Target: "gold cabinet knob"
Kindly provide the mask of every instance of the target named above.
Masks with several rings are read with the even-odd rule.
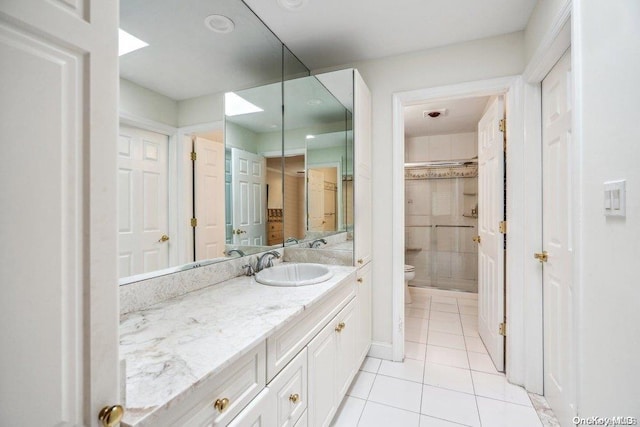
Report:
[[[159,238],[158,242],[165,242],[169,240],[170,239],[168,235],[164,234],[165,235],[162,235],[160,239]]]
[[[117,425],[121,420],[124,414],[124,408],[120,405],[115,405],[113,406],[107,406],[101,409],[99,413],[98,418],[102,423],[103,427],[109,427]]]
[[[217,399],[214,403],[214,408],[220,412],[224,412],[228,407],[230,402],[228,398],[224,398],[222,399]]]
[[[534,258],[538,260],[542,263],[547,262],[548,260],[548,253],[547,251],[543,251],[540,253],[536,253],[534,254]]]
[[[362,283],[363,283],[363,278],[359,278],[358,277],[357,282]]]
[[[294,404],[298,402],[300,398],[299,394],[295,393],[297,394],[292,394],[289,396],[289,400]]]
[[[341,332],[346,326],[347,325],[343,322],[341,322],[336,326],[335,331],[337,332]]]
[[[481,244],[481,237],[479,236],[475,236],[474,238],[473,236],[473,241],[479,244],[480,242]]]
[[[357,260],[358,264],[363,264],[363,259],[359,259]]]

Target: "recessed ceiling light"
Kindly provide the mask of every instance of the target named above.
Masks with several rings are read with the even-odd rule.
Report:
[[[310,134],[308,135],[306,135],[306,139],[308,140],[311,139],[315,139],[315,136]]]
[[[206,17],[204,21],[206,27],[211,30],[218,33],[229,33],[233,31],[235,27],[234,22],[229,18],[223,15],[215,14]]]
[[[319,105],[323,103],[323,101],[319,99],[311,99],[307,101],[307,104],[311,106],[315,106]]]
[[[251,103],[233,92],[226,92],[225,95],[225,115],[229,116],[233,116],[252,113],[261,112],[265,110]]]
[[[288,10],[292,10],[293,11],[302,9],[306,4],[308,0],[277,0],[278,4],[282,7]]]
[[[141,40],[127,32],[119,28],[119,42],[118,46],[119,52],[119,56],[121,56],[134,51],[142,48],[148,46],[148,43]]]

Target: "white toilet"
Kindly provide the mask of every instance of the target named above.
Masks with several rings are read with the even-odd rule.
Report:
[[[404,268],[405,293],[405,304],[409,304],[412,303],[412,298],[409,291],[409,281],[415,278],[415,267],[411,265],[405,265]]]

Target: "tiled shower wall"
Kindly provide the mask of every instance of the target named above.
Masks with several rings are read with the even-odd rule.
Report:
[[[478,234],[477,219],[471,217],[477,203],[477,178],[466,178],[405,180],[405,263],[416,266],[415,279],[410,283],[415,286],[425,286],[473,292],[477,292],[477,244],[471,239]],[[461,159],[468,159],[477,155],[476,133],[444,135],[407,139],[406,162]]]

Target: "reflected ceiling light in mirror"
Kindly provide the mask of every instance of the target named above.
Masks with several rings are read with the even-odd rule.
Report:
[[[322,104],[322,100],[318,99],[311,99],[307,101],[307,104],[311,106],[316,106]]]
[[[126,54],[142,48],[148,46],[148,43],[141,40],[127,32],[119,28],[119,42],[118,46],[119,52],[119,57]]]
[[[206,27],[211,30],[215,32],[224,34],[232,32],[234,30],[235,26],[234,22],[229,18],[223,15],[215,14],[206,17],[204,21]]]
[[[315,136],[313,135],[308,134],[310,135],[306,135],[306,139],[308,140],[311,139],[315,139]]]
[[[299,10],[303,8],[306,4],[308,0],[277,0],[277,2],[282,8],[293,11]]]
[[[265,110],[251,103],[233,92],[226,92],[225,95],[225,115],[229,116],[233,116],[252,113],[261,112]]]

